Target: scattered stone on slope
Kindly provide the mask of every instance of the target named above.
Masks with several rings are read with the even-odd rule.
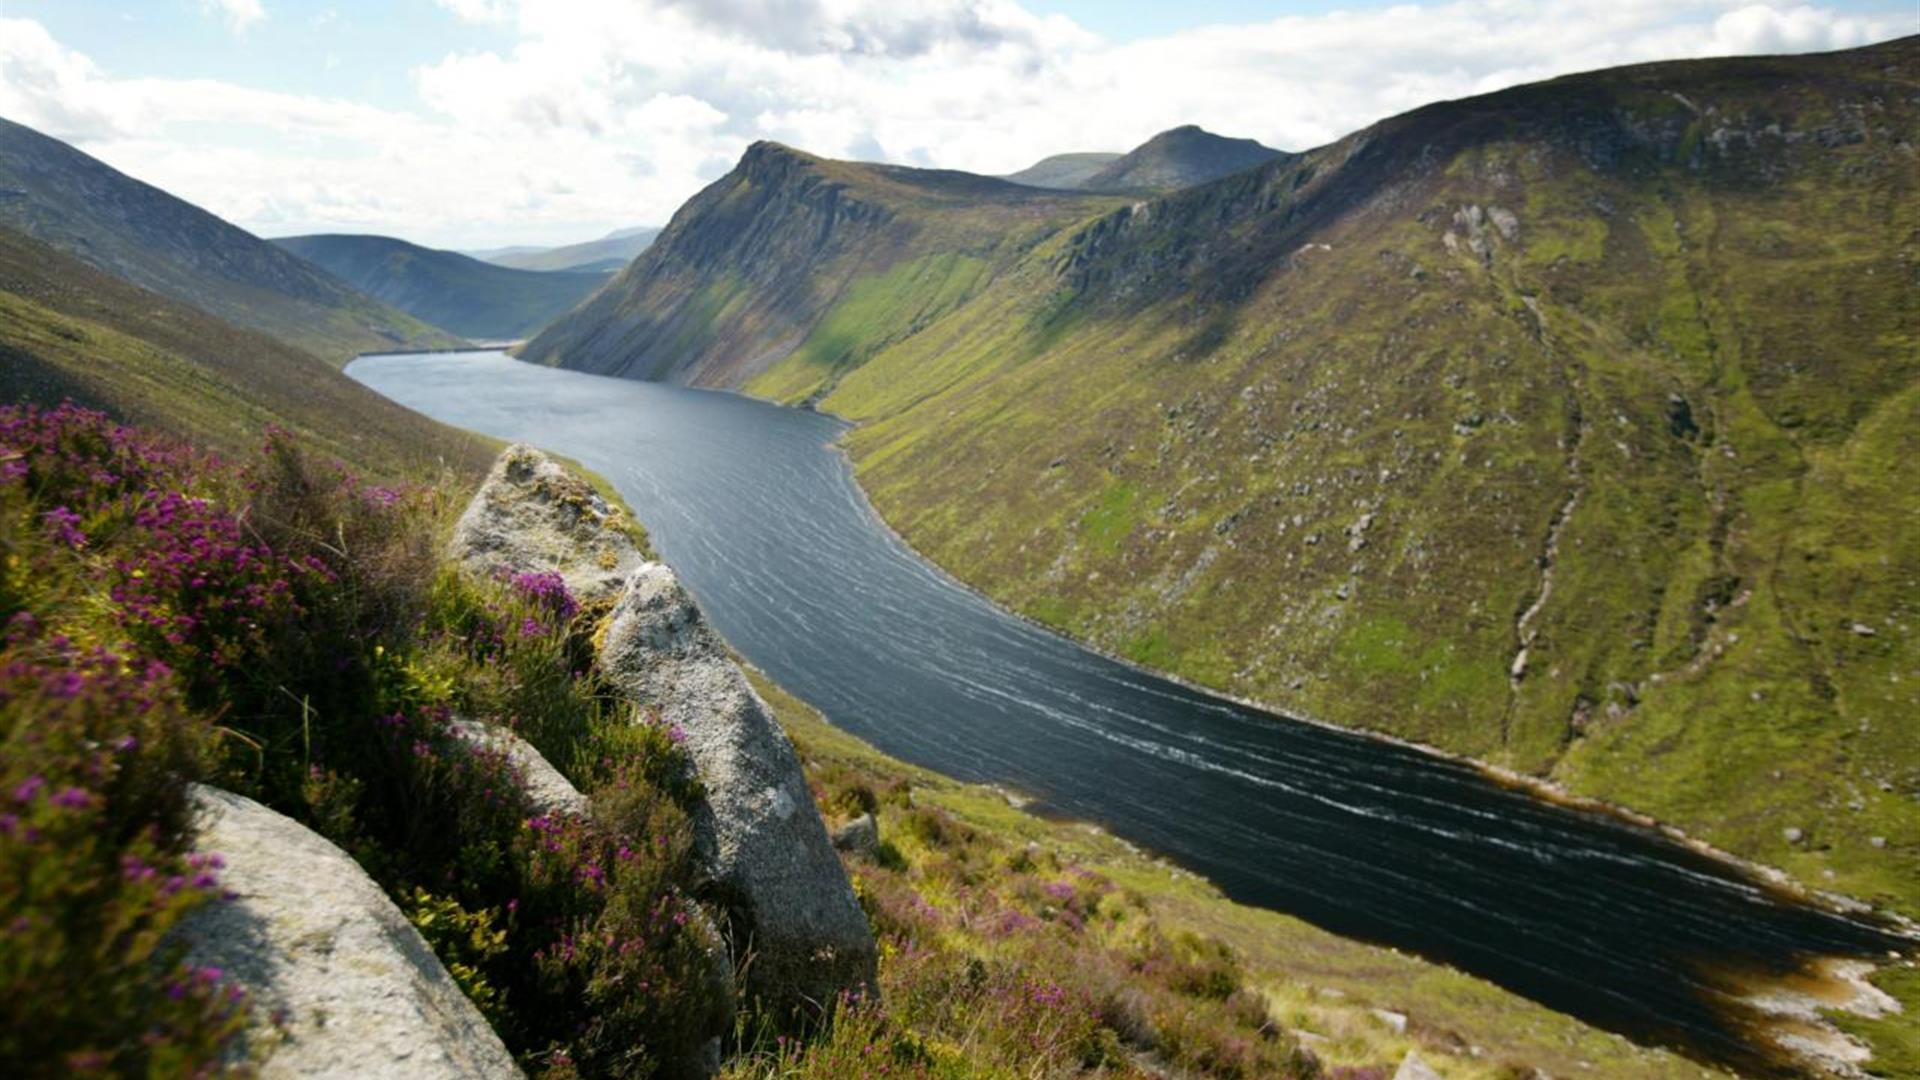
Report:
[[[794,748],[668,567],[649,563],[634,574],[613,613],[599,661],[610,677],[638,704],[658,711],[663,721],[681,728],[705,792],[694,816],[696,844],[708,881],[703,892],[730,912],[736,956],[745,960],[747,991],[778,1007],[814,1011],[844,992],[873,992],[877,946],[812,800]]]
[[[539,450],[518,443],[503,452],[457,524],[451,546],[451,556],[471,572],[487,576],[504,569],[514,572],[559,571],[573,595],[585,603],[616,597],[629,574],[646,560],[620,512],[605,502],[585,481],[575,477]]]
[[[314,832],[250,799],[198,785],[193,796],[201,818],[200,848],[224,856],[223,882],[236,898],[201,908],[180,929],[193,963],[218,967],[248,991],[259,1022],[235,1050],[252,1056],[262,1076],[366,1078],[507,1077],[522,1075],[504,1045],[395,905],[348,855]]]
[[[589,800],[530,744],[509,730],[466,719],[454,719],[450,725],[452,734],[469,746],[502,754],[519,777],[533,807],[539,814],[567,814],[586,818],[592,812]]]
[[[1393,1080],[1443,1080],[1414,1050],[1409,1050],[1394,1074]]]
[[[879,838],[877,822],[872,813],[864,813],[833,830],[831,838],[834,848],[849,854],[870,858],[877,850]]]

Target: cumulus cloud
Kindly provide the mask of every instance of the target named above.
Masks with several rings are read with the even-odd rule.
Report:
[[[249,27],[265,18],[266,14],[259,0],[200,0],[200,6],[203,11],[222,18],[235,33],[244,33]]]
[[[1916,31],[1920,17],[1847,15],[1829,7],[1716,0],[1472,0],[1279,18],[1111,43],[1062,17],[1036,15],[1012,0],[437,0],[453,17],[491,24],[507,45],[448,55],[413,71],[417,105],[404,111],[194,81],[113,79],[28,20],[0,20],[0,112],[73,139],[117,165],[262,231],[355,228],[465,246],[577,238],[620,225],[663,222],[691,193],[727,169],[751,140],[770,137],[821,154],[999,173],[1061,150],[1123,150],[1182,122],[1301,150],[1407,108],[1569,72],[1651,59],[1842,48]]]

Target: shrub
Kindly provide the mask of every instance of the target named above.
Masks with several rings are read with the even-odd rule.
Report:
[[[0,1061],[31,1073],[191,1073],[211,1066],[244,1019],[238,993],[225,986],[217,969],[189,969],[166,935],[194,908],[218,896],[217,860],[185,853],[188,820],[183,784],[203,767],[204,729],[181,712],[163,666],[134,666],[121,656],[99,650],[81,652],[66,641],[26,639],[16,614],[14,632],[0,661],[0,895]]]
[[[439,565],[448,506],[436,491],[366,487],[340,468],[311,461],[285,433],[270,433],[261,459],[242,470],[71,407],[0,411],[0,708],[8,750],[0,774],[0,1061],[48,1070],[192,1072],[207,1068],[246,1018],[218,973],[183,969],[165,933],[217,889],[210,857],[192,855],[184,785],[208,775],[302,821],[346,848],[397,899],[525,1065],[553,1075],[644,1076],[683,1059],[720,1024],[710,927],[686,898],[691,836],[684,809],[698,791],[673,729],[638,717],[597,683],[581,611],[556,575],[524,575],[474,583]],[[596,821],[534,816],[506,758],[456,740],[449,722],[455,711],[521,731],[597,800]]]

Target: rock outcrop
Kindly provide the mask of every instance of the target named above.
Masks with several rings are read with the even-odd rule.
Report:
[[[347,854],[314,832],[252,800],[201,785],[193,793],[200,817],[200,848],[224,857],[223,882],[235,897],[198,910],[180,929],[193,963],[218,967],[247,991],[259,1021],[235,1051],[250,1057],[264,1077],[414,1078],[425,1077],[516,1077],[522,1074],[504,1045],[399,909]]]
[[[618,596],[605,629],[599,663],[625,695],[683,731],[704,793],[693,817],[704,879],[701,899],[725,913],[734,963],[745,968],[747,992],[778,1008],[804,1013],[828,1007],[840,994],[872,992],[878,954],[871,930],[829,839],[791,743],[669,568],[647,560],[615,515],[587,486],[537,450],[517,445],[504,452],[457,526],[452,555],[470,572],[482,575],[558,570],[576,596],[589,603]],[[468,744],[502,751],[514,762],[541,807],[586,814],[586,800],[531,748],[507,732],[464,721],[454,729]]]
[[[485,576],[504,570],[521,573],[558,571],[575,597],[588,604],[617,596],[627,577],[645,561],[645,555],[620,511],[606,503],[590,486],[536,449],[516,444],[503,452],[456,526],[450,555],[470,572]]]
[[[541,814],[564,814],[585,817],[591,814],[590,801],[533,747],[511,731],[467,719],[454,719],[450,725],[453,734],[467,746],[502,754],[519,778],[534,810]]]
[[[599,662],[624,693],[686,732],[686,744],[706,791],[695,817],[696,841],[709,881],[705,892],[729,913],[737,957],[746,959],[747,991],[777,1006],[807,1011],[830,1004],[840,993],[871,991],[877,959],[874,939],[813,802],[793,746],[669,568],[649,563],[636,572],[614,611]]]

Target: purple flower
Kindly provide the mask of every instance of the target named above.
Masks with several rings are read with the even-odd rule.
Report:
[[[81,788],[74,786],[68,786],[53,796],[50,801],[55,805],[67,809],[82,809],[91,806],[94,798],[90,793]]]
[[[13,792],[13,798],[18,803],[25,804],[33,801],[40,789],[46,786],[45,778],[39,775],[34,775],[17,785]]]
[[[87,537],[79,527],[82,519],[79,514],[65,506],[60,506],[45,512],[43,516],[48,534],[56,541],[76,550],[86,547]]]

